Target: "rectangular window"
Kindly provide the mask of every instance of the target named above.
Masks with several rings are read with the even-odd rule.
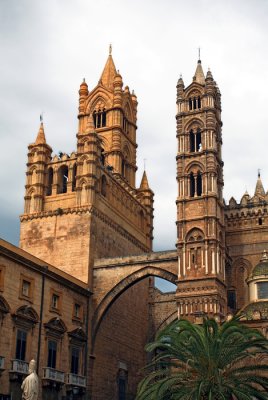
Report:
[[[20,360],[25,361],[26,350],[27,332],[22,330],[17,329],[16,348],[16,359]]]
[[[21,298],[29,301],[33,301],[34,283],[34,279],[25,275],[21,274],[20,279],[20,288],[19,297]]]
[[[236,291],[234,290],[228,290],[227,293],[227,306],[233,310],[236,310]]]
[[[119,377],[118,385],[119,395],[119,400],[126,400],[126,381],[124,377]]]
[[[258,281],[257,286],[258,299],[267,299],[268,297],[268,282],[259,282]]]
[[[23,296],[30,297],[30,289],[31,283],[28,281],[23,279],[22,284],[22,294]]]
[[[77,319],[81,319],[81,305],[77,303],[75,303],[74,306],[73,313],[73,317]]]
[[[57,348],[57,342],[56,342],[52,340],[48,340],[48,358],[47,365],[50,369],[51,368],[55,369],[56,367]]]
[[[59,296],[55,294],[54,295],[53,293],[52,298],[51,304],[52,308],[58,309],[59,307]]]
[[[79,365],[80,353],[80,349],[76,347],[72,347],[71,350],[71,373],[75,374],[79,374]]]

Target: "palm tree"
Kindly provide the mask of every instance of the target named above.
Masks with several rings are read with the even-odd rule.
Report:
[[[148,374],[139,385],[136,400],[237,400],[268,399],[268,380],[267,376],[268,366],[259,360],[267,357],[266,362],[268,361],[268,340],[257,330],[252,329],[240,323],[237,317],[220,325],[213,319],[205,319],[202,325],[197,325],[185,320],[179,320],[169,326],[158,335],[155,342],[147,345],[146,350],[156,354],[152,362],[147,366],[149,370]]]

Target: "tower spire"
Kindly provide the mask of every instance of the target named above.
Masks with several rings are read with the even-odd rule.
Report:
[[[199,52],[199,57],[196,69],[195,74],[193,78],[193,82],[194,81],[202,85],[205,85],[205,77],[201,63],[200,56],[200,49]]]
[[[41,113],[40,118],[40,125],[39,129],[35,142],[36,145],[41,144],[46,144],[46,140],[44,131],[43,116]]]
[[[266,196],[265,195],[265,193],[262,181],[260,175],[260,169],[258,169],[258,178],[256,184],[255,191],[254,195],[260,197]]]
[[[113,85],[114,79],[117,73],[116,70],[114,62],[112,56],[112,47],[110,43],[109,50],[109,55],[102,73],[100,78],[99,83],[100,83],[104,86],[110,90],[113,90]]]

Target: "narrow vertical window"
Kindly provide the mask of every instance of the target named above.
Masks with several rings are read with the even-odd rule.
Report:
[[[27,332],[19,329],[17,330],[16,347],[16,359],[20,360],[25,361],[26,350]]]
[[[102,174],[101,183],[101,193],[105,198],[107,194],[107,181],[105,176],[103,175]]]
[[[102,127],[105,127],[106,125],[106,112],[105,107],[102,112]]]
[[[195,152],[195,135],[191,129],[190,134],[190,138],[189,136],[190,142],[190,152]]]
[[[197,107],[197,100],[195,97],[193,101],[194,103],[193,107],[194,106],[193,108],[196,109]]]
[[[233,310],[236,310],[236,291],[234,290],[228,290],[227,293],[227,306]]]
[[[79,375],[79,363],[80,353],[80,349],[76,347],[72,347],[71,350],[71,373]]]
[[[196,135],[196,151],[201,151],[202,148],[201,143],[201,132],[199,128],[198,129]]]
[[[190,197],[194,197],[195,193],[195,179],[193,174],[191,171],[190,178]]]
[[[55,369],[56,367],[57,349],[57,342],[52,340],[48,340],[48,354],[47,367]]]
[[[192,110],[192,100],[190,97],[189,102],[189,110]]]
[[[198,109],[202,108],[201,107],[201,99],[199,95],[198,100]]]
[[[75,191],[76,187],[76,178],[77,170],[77,166],[78,165],[74,164],[73,169],[72,184],[72,191]]]
[[[46,195],[48,196],[52,194],[52,190],[53,178],[53,170],[54,169],[50,168],[48,170],[48,175],[47,180],[48,178],[47,190]]]
[[[58,173],[58,193],[67,193],[68,174],[68,167],[66,166],[61,166]]]
[[[94,126],[96,129],[97,125],[97,118],[96,111],[93,112],[93,118]]]
[[[197,177],[197,196],[201,196],[202,194],[202,177],[200,172],[198,172]]]

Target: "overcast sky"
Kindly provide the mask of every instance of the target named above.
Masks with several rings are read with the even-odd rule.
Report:
[[[241,1],[171,0],[45,0],[0,0],[0,136],[1,140],[0,199],[0,237],[18,245],[19,231],[19,215],[23,210],[23,202],[26,166],[27,145],[35,140],[39,125],[39,115],[43,111],[46,137],[55,152],[70,152],[76,148],[78,93],[80,82],[85,77],[90,90],[96,85],[108,56],[109,43],[113,45],[113,59],[123,78],[124,84],[135,90],[138,98],[138,163],[137,184],[139,185],[145,158],[149,183],[155,194],[154,250],[174,249],[176,238],[175,222],[176,218],[175,200],[177,192],[175,175],[176,135],[175,115],[176,111],[176,84],[181,72],[186,86],[190,84],[195,71],[200,45],[202,63],[205,74],[209,66],[222,93],[223,143],[224,175],[225,181],[224,196],[227,201],[232,195],[239,201],[246,189],[253,195],[257,176],[257,169],[260,168],[265,190],[268,190],[268,158],[267,154],[268,116],[268,0]]]

